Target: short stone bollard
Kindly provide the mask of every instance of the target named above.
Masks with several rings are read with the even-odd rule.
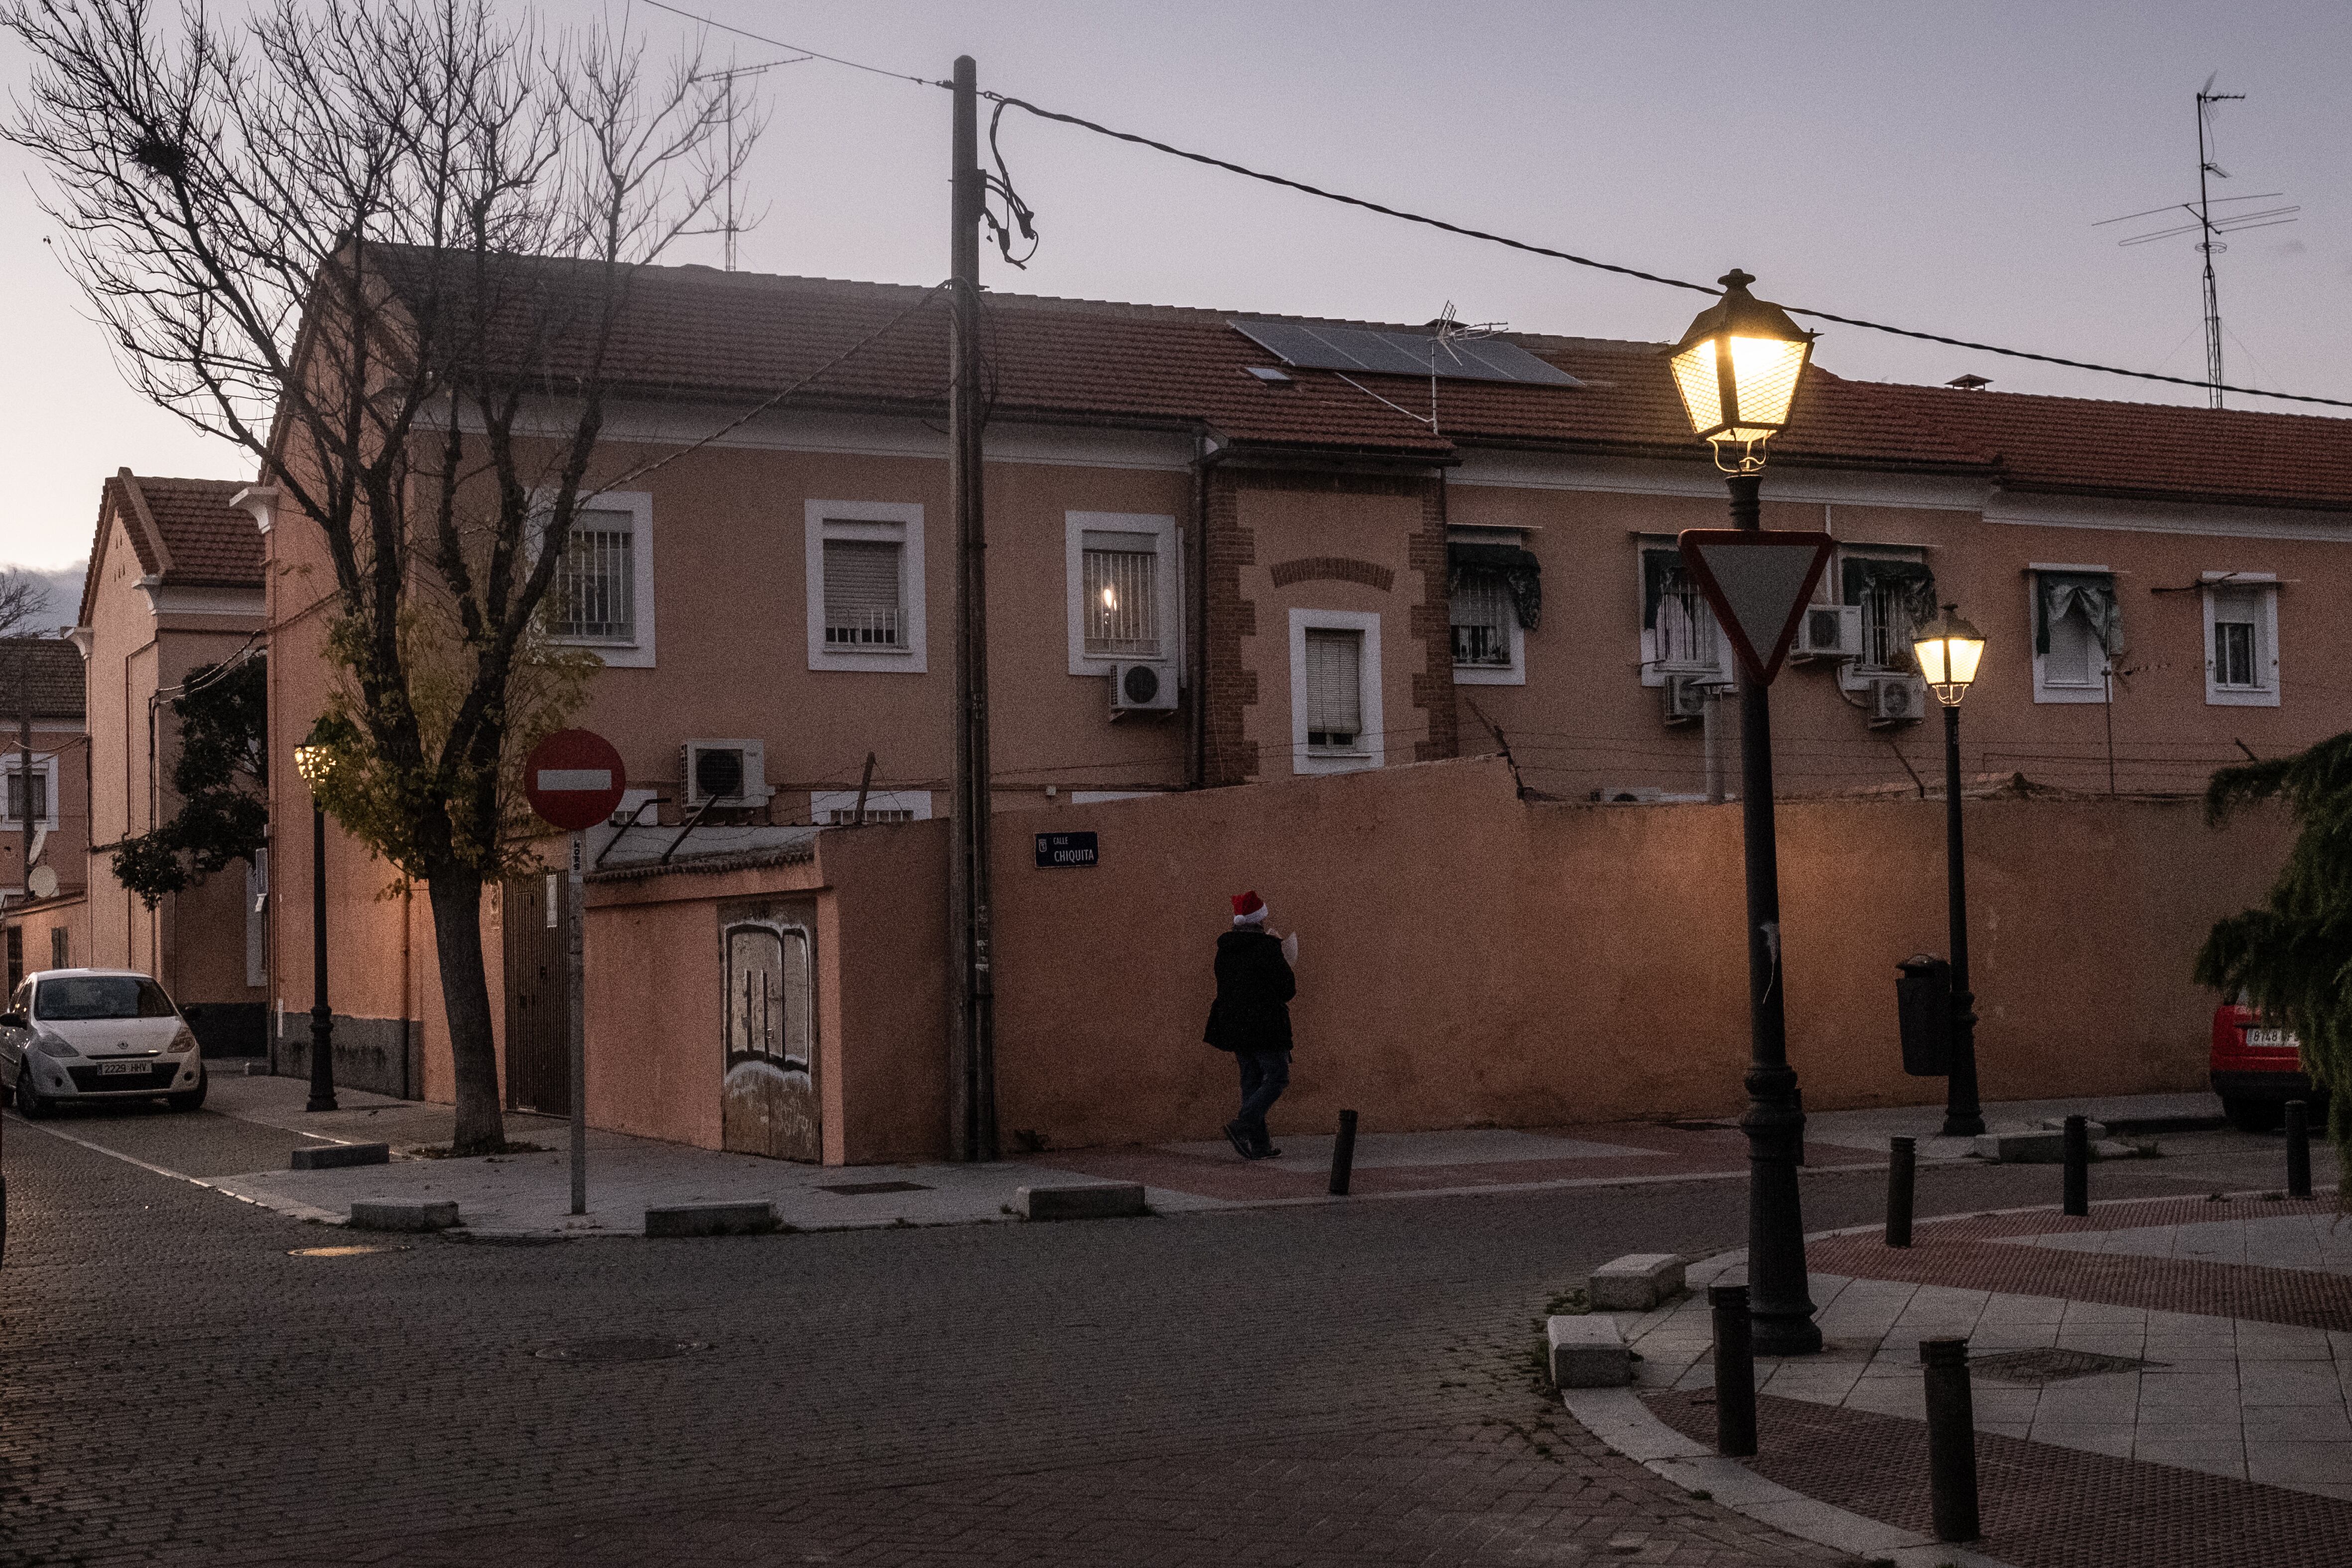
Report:
[[[1717,1414],[1717,1454],[1727,1457],[1753,1457],[1758,1451],[1756,1391],[1753,1357],[1753,1339],[1747,1284],[1710,1286],[1707,1294],[1712,1314]]]
[[[2080,1116],[2065,1117],[2063,1131],[2063,1209],[2065,1215],[2086,1216],[2088,1212],[2088,1167],[2090,1157],[2090,1143],[2086,1118]]]
[[[1150,1213],[1143,1184],[1120,1183],[1016,1188],[1014,1210],[1030,1221],[1063,1221],[1143,1216]]]
[[[1549,1367],[1555,1386],[1560,1389],[1624,1386],[1632,1382],[1631,1354],[1614,1321],[1604,1313],[1552,1316],[1548,1320],[1547,1331]]]
[[[331,1144],[297,1148],[290,1152],[290,1168],[294,1170],[317,1170],[387,1163],[391,1158],[388,1143],[373,1143]]]
[[[1980,1535],[1972,1402],[1967,1339],[1922,1340],[1919,1347],[1924,1378],[1934,1534],[1939,1542],[1958,1542],[1976,1539]]]
[[[1588,1280],[1589,1303],[1593,1311],[1647,1311],[1685,1289],[1685,1264],[1681,1256],[1669,1254],[1642,1254],[1622,1257],[1594,1269]]]
[[[2288,1196],[2294,1198],[2308,1198],[2313,1195],[2309,1141],[2309,1108],[2307,1102],[2298,1100],[2286,1102],[2284,1109],[2285,1144]]]
[[[460,1224],[459,1205],[454,1201],[379,1200],[355,1200],[350,1207],[349,1227],[364,1230],[404,1232],[428,1232],[455,1227]]]
[[[1891,1137],[1884,1245],[1893,1248],[1911,1247],[1915,1201],[1916,1166],[1916,1140],[1910,1137]]]
[[[1341,1110],[1339,1113],[1339,1131],[1335,1140],[1328,1187],[1330,1195],[1349,1195],[1351,1183],[1352,1163],[1357,1136],[1359,1115],[1355,1110]]]

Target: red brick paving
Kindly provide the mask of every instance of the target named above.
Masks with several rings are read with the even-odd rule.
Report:
[[[1809,1244],[1809,1266],[1816,1272],[2244,1319],[2326,1330],[2352,1331],[2352,1278],[2328,1273],[2183,1259],[2082,1253],[2000,1241],[2002,1237],[2103,1231],[2297,1213],[2334,1214],[2333,1197],[2315,1200],[2167,1199],[2095,1206],[2089,1217],[2068,1217],[2053,1211],[1980,1215],[1918,1226],[1909,1249],[1888,1248],[1875,1234],[1821,1238]]]
[[[1981,1518],[1987,1535],[1969,1548],[2020,1568],[2342,1568],[2352,1560],[2352,1504],[2238,1480],[1980,1433],[1977,1438]],[[1759,1457],[1748,1462],[1759,1474],[1801,1493],[1903,1528],[1930,1532],[1926,1426],[1898,1417],[1766,1395],[1759,1397]],[[1652,1411],[1685,1435],[1712,1446],[1716,1416],[1710,1391],[1685,1391],[1646,1396]]]

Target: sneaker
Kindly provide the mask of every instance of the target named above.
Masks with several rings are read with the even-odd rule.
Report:
[[[1270,1159],[1281,1157],[1283,1152],[1280,1149],[1269,1145],[1256,1149],[1255,1157],[1261,1159]]]
[[[1252,1142],[1247,1130],[1238,1120],[1226,1124],[1223,1130],[1238,1154],[1245,1160],[1255,1160],[1261,1156]]]

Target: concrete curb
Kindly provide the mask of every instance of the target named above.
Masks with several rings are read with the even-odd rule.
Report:
[[[1714,1455],[1654,1415],[1631,1388],[1566,1389],[1561,1394],[1567,1411],[1604,1445],[1687,1491],[1706,1491],[1717,1504],[1793,1536],[1860,1557],[1886,1559],[1904,1568],[2010,1568],[1998,1560],[1841,1509],[1759,1477],[1738,1460]]]
[[[1137,1217],[1150,1215],[1145,1186],[1132,1183],[1104,1183],[1085,1184],[1022,1186],[1016,1188],[1013,1207],[1024,1218],[1034,1222]]]
[[[400,1232],[428,1232],[451,1228],[460,1225],[460,1205],[453,1201],[357,1200],[351,1205],[349,1226],[353,1229]]]
[[[391,1159],[390,1144],[383,1142],[368,1143],[333,1143],[293,1149],[290,1155],[289,1170],[316,1170],[389,1163]]]
[[[767,1200],[730,1202],[708,1202],[646,1208],[643,1234],[647,1237],[690,1237],[771,1234],[782,1228],[773,1203]]]

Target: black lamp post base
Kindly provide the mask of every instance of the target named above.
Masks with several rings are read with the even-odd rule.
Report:
[[[1982,1114],[1947,1114],[1939,1135],[1947,1137],[1972,1137],[1983,1134],[1987,1129]]]
[[[332,1016],[325,1007],[312,1009],[310,1068],[310,1094],[305,1110],[313,1112],[337,1110],[339,1107],[334,1089],[332,1065]]]
[[[1754,1350],[1757,1354],[1798,1355],[1819,1352],[1823,1342],[1810,1297],[1798,1173],[1805,1119],[1797,1103],[1795,1073],[1784,1065],[1751,1066],[1747,1080],[1751,1100],[1740,1125],[1749,1142],[1750,1173],[1748,1274]]]

